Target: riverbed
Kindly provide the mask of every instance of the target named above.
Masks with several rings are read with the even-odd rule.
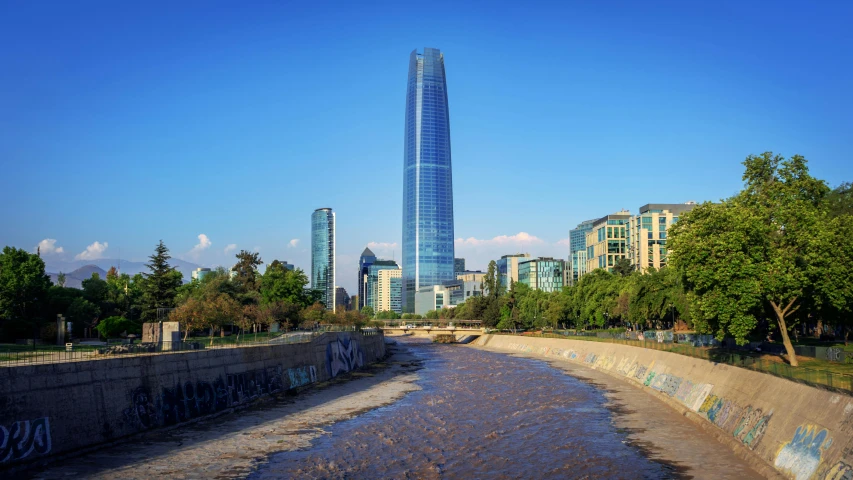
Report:
[[[346,380],[318,386],[295,397],[280,398],[253,408],[168,431],[152,433],[129,442],[69,460],[34,475],[38,478],[150,478],[158,475],[170,478],[425,478],[762,478],[727,448],[701,432],[691,422],[645,392],[604,374],[563,362],[551,362],[458,345],[442,345],[408,337],[398,339],[394,357]]]

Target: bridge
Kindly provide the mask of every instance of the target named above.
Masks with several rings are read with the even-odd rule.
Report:
[[[434,338],[438,335],[454,335],[458,343],[468,343],[486,332],[481,326],[482,322],[469,320],[444,323],[434,326],[432,321],[428,320],[408,320],[401,324],[392,324],[388,322],[381,328],[385,334],[395,334],[421,336]]]

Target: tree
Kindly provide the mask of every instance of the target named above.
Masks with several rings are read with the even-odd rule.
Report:
[[[843,215],[853,216],[853,183],[849,182],[844,182],[829,193],[827,197],[827,201],[829,212],[832,217],[837,217]]]
[[[488,265],[487,272],[483,281],[483,288],[485,296],[496,298],[502,295],[500,280],[500,276],[498,271],[496,262],[493,259]]]
[[[612,273],[619,275],[623,277],[630,275],[633,270],[633,266],[630,261],[626,258],[620,258],[616,260],[616,261],[612,269]]]
[[[375,315],[374,308],[368,305],[362,308],[360,313],[364,316],[369,319],[373,319]]]
[[[261,301],[265,303],[280,301],[286,301],[304,308],[315,303],[312,298],[307,295],[305,291],[305,286],[309,283],[306,275],[301,269],[289,270],[283,267],[281,263],[275,260],[270,265],[262,276],[260,276],[260,293]]]
[[[78,297],[72,301],[67,310],[66,315],[69,321],[73,322],[73,324],[81,326],[86,333],[90,334],[93,327],[97,329],[96,325],[101,312],[98,306],[92,302],[84,298]]]
[[[182,285],[182,276],[179,271],[170,266],[168,262],[170,258],[168,249],[161,240],[155,249],[155,253],[149,257],[150,261],[146,266],[150,271],[145,277],[145,289],[143,295],[143,311],[142,316],[145,321],[152,322],[158,319],[158,308],[174,308],[177,288]]]
[[[95,328],[104,338],[115,338],[126,332],[130,332],[134,329],[135,325],[126,318],[117,316],[114,316],[103,319]]]
[[[48,290],[51,285],[50,277],[45,274],[44,262],[38,255],[29,253],[24,250],[6,246],[0,254],[0,318],[9,321],[17,321],[30,324],[33,328],[34,338],[37,338],[42,318],[42,308],[47,300]]]
[[[325,306],[318,302],[303,310],[303,315],[304,321],[308,324],[312,326],[318,324],[324,323],[326,319],[327,315],[326,311]],[[364,314],[364,308],[361,313]]]
[[[823,295],[827,293],[813,290],[827,261],[818,241],[830,223],[824,200],[829,192],[825,183],[810,176],[805,158],[796,155],[788,159],[768,152],[758,156],[749,156],[745,161],[744,190],[734,197],[718,204],[703,204],[683,216],[670,233],[671,264],[678,269],[694,306],[694,322],[722,338],[726,333],[732,334],[739,344],[745,344],[747,335],[757,326],[757,319],[767,307],[773,313],[791,366],[799,365],[788,333],[794,326],[794,314],[802,306],[805,294]]]
[[[66,281],[66,274],[60,271],[57,277],[57,285],[61,287],[65,287]]]
[[[238,289],[244,293],[249,292],[257,292],[259,289],[258,274],[258,268],[263,262],[257,252],[249,252],[245,250],[241,250],[236,256],[237,260],[237,264],[233,268],[235,275],[233,280]]]

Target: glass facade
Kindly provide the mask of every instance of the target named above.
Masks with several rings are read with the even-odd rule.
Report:
[[[578,280],[580,276],[586,272],[585,256],[587,247],[586,240],[586,234],[592,230],[595,219],[582,222],[574,229],[570,230],[570,247],[571,269],[571,275],[569,280],[573,284]],[[580,257],[584,258],[582,265]]]
[[[566,263],[563,259],[545,258],[539,258],[518,263],[518,273],[519,283],[527,285],[531,288],[548,292],[553,292],[562,290],[564,283],[564,272],[566,267]]]
[[[354,307],[355,309],[360,311],[365,305],[368,268],[378,259],[375,255],[367,246],[362,253],[359,260],[358,274],[358,278],[357,282],[358,286],[357,303]]]
[[[454,229],[449,114],[444,59],[441,50],[425,47],[423,54],[413,51],[410,56],[405,117],[403,187],[403,309],[407,312],[414,312],[415,294],[420,287],[434,285],[454,279]]]
[[[328,310],[335,311],[335,215],[331,208],[321,208],[314,211],[311,218],[312,232],[311,250],[312,254],[311,265],[311,282],[312,288],[321,292],[321,300]]]
[[[389,269],[398,269],[399,267],[394,261],[382,260],[376,260],[374,264],[370,265],[368,269],[366,287],[366,298],[364,304],[365,306],[369,306],[377,312],[379,311],[378,301],[379,293],[378,289],[379,277],[379,271]]]

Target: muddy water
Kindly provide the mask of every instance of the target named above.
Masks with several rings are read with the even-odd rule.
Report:
[[[607,401],[602,391],[541,361],[457,346],[415,342],[408,344],[414,354],[423,360],[425,368],[420,371],[422,388],[394,404],[331,426],[328,433],[307,449],[274,454],[249,477],[254,479],[283,478],[670,478],[679,476],[671,466],[648,459],[640,449],[630,444],[627,435],[613,426],[612,413],[604,405]]]

